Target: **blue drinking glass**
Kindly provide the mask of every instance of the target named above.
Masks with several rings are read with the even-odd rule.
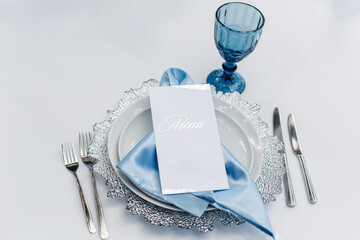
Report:
[[[252,52],[259,41],[265,21],[263,14],[255,7],[245,3],[237,2],[231,2],[223,5],[218,8],[215,15],[215,20],[214,37],[216,45],[220,54],[226,62],[222,64],[223,69],[215,70],[208,75],[207,82],[210,84],[215,86],[216,91],[229,92],[238,91],[239,93],[243,92],[245,85],[244,78],[239,73],[235,72],[237,68],[235,63],[240,61]]]

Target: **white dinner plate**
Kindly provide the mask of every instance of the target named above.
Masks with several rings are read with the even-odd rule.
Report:
[[[110,160],[124,184],[132,190],[136,194],[145,200],[161,207],[173,210],[179,210],[178,208],[166,202],[160,200],[144,192],[135,186],[116,166],[130,151],[133,147],[153,129],[152,122],[149,97],[145,97],[132,104],[117,117],[111,128],[108,140],[108,148]],[[261,171],[263,159],[262,146],[259,136],[251,123],[242,113],[233,106],[213,95],[214,105],[221,142],[225,145],[236,158],[247,169],[254,181],[259,177]]]

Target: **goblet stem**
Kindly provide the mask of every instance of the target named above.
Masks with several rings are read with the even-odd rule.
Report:
[[[222,64],[222,67],[224,70],[222,77],[225,80],[233,81],[235,78],[234,72],[236,71],[237,67],[238,66],[234,63],[230,62],[226,62]]]

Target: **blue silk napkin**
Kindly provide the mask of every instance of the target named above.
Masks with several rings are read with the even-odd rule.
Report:
[[[230,188],[225,190],[210,191],[191,193],[165,195],[161,193],[161,189],[157,159],[154,133],[152,131],[140,141],[117,166],[131,181],[144,191],[153,195],[158,198],[174,205],[187,212],[198,217],[202,215],[209,203],[217,208],[231,213],[245,220],[272,237],[274,237],[270,223],[263,201],[255,184],[247,171],[225,146],[222,145],[226,170]],[[180,69],[170,68],[163,74],[160,85],[163,86],[169,86],[193,84],[193,81],[188,74]]]

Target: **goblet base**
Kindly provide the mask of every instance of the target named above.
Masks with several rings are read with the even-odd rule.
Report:
[[[215,70],[208,75],[207,79],[207,83],[214,86],[215,87],[217,92],[222,91],[223,93],[230,92],[239,91],[237,92],[241,93],[244,91],[245,87],[246,84],[244,79],[239,73],[235,72],[232,73],[231,79],[225,79],[224,76],[224,70],[222,69],[217,69],[219,70]]]

